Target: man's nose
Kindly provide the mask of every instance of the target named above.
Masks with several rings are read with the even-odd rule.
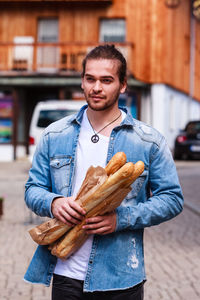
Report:
[[[96,93],[101,91],[102,89],[101,83],[98,79],[96,82],[95,80],[95,83],[93,87],[93,91],[96,92]]]

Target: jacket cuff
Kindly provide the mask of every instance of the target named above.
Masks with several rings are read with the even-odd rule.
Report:
[[[48,214],[50,218],[55,218],[53,214],[52,213],[51,206],[52,208],[52,203],[54,199],[64,197],[63,195],[59,195],[57,194],[51,193],[49,199],[47,201],[47,206]]]
[[[127,207],[119,206],[118,208],[117,206],[116,212],[117,216],[116,229],[115,231],[118,231],[126,229],[130,224],[130,220],[129,215],[130,217],[130,212],[129,207]]]

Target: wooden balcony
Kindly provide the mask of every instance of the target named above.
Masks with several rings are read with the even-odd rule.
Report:
[[[90,50],[96,46],[96,44],[90,43],[30,43],[26,44],[22,43],[19,44],[15,43],[0,43],[0,76],[5,74],[10,74],[10,75],[18,73],[25,75],[36,73],[44,73],[48,74],[53,73],[61,73],[59,72],[70,74],[75,73],[80,74],[82,67],[82,61],[84,57]],[[127,60],[128,66],[130,61],[131,61],[133,46],[131,43],[115,43],[116,47],[123,53]]]
[[[48,2],[111,2],[114,0],[0,0],[0,2],[45,2],[43,1]]]
[[[88,3],[111,3],[114,1],[112,0],[0,0],[0,2],[9,2],[14,3],[19,2],[17,3],[23,2],[32,3],[36,2],[34,3],[50,2],[48,3],[57,2],[65,2],[74,3],[78,2],[76,3],[82,3],[80,2],[85,3],[83,2]]]

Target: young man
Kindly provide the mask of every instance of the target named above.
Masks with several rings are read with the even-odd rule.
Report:
[[[118,99],[120,94],[126,91],[126,61],[120,52],[113,46],[106,45],[96,47],[86,57],[83,62],[82,85],[87,103],[77,114],[58,121],[50,125],[45,131],[36,151],[26,188],[25,198],[28,206],[37,214],[43,216],[54,217],[71,226],[77,224],[84,218],[85,212],[74,200],[88,168],[92,165],[104,167],[115,153],[121,151],[125,152],[128,161],[135,162],[142,160],[145,165],[145,170],[132,186],[132,190],[119,207],[112,213],[88,219],[84,228],[88,234],[88,239],[74,254],[64,261],[52,256],[47,246],[39,246],[25,275],[25,279],[31,282],[49,285],[53,274],[52,299],[80,299],[139,300],[143,300],[143,284],[146,279],[144,268],[143,245],[143,231],[145,227],[155,225],[173,218],[182,211],[183,198],[174,163],[169,149],[163,136],[154,129],[135,119],[124,109],[118,107]]]

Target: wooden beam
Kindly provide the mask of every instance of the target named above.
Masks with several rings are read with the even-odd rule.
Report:
[[[13,89],[13,121],[13,132],[12,136],[13,152],[13,160],[16,160],[17,156],[16,151],[17,151],[18,133],[18,124],[19,106],[19,100],[18,93],[16,89]]]

